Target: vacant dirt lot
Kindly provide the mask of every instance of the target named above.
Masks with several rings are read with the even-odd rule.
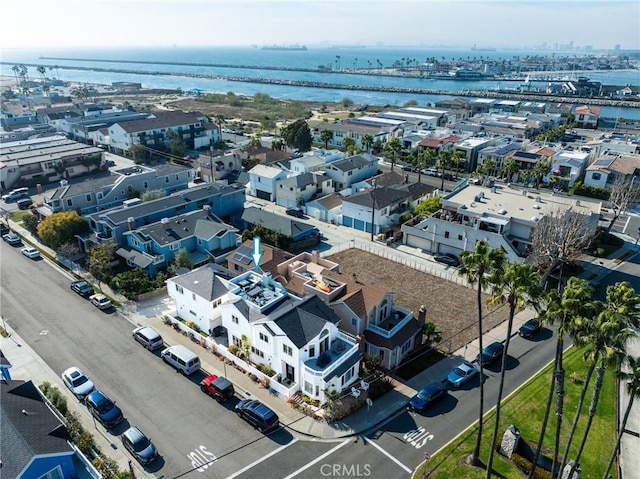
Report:
[[[443,341],[440,347],[443,351],[454,351],[468,343],[477,337],[477,324],[476,293],[474,289],[461,286],[357,249],[352,249],[333,255],[329,259],[340,264],[341,272],[348,275],[356,273],[358,280],[365,284],[375,285],[385,290],[396,293],[396,303],[417,312],[423,303],[427,308],[427,321],[435,323],[443,333]],[[485,332],[509,317],[507,305],[486,310],[483,325]],[[488,296],[484,295],[485,305]]]

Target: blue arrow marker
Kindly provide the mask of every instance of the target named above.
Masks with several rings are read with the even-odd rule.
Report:
[[[262,253],[260,249],[261,241],[260,237],[257,236],[253,238],[253,252],[252,257],[254,264],[255,269],[259,269],[260,261],[261,261]]]

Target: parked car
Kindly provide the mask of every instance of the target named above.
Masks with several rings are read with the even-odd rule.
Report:
[[[250,399],[246,399],[241,401],[235,406],[235,410],[238,415],[249,423],[260,432],[267,432],[272,430],[278,426],[279,422],[278,416],[268,407],[259,401]]]
[[[103,310],[108,309],[112,307],[112,304],[108,298],[102,294],[94,294],[89,297],[90,302],[100,309]]]
[[[235,392],[233,384],[230,381],[223,377],[219,377],[215,375],[208,375],[200,382],[200,387],[202,391],[215,399],[219,402],[224,402],[233,397]]]
[[[529,320],[522,325],[518,331],[518,334],[522,337],[528,339],[532,339],[535,335],[535,334],[541,330],[541,325],[537,317]]]
[[[147,465],[158,457],[158,452],[154,444],[136,427],[131,427],[123,433],[121,438],[123,445],[136,459],[141,465]]]
[[[432,383],[421,389],[410,401],[408,405],[409,409],[417,412],[421,412],[425,410],[433,404],[443,399],[446,395],[447,389],[442,384],[436,383]]]
[[[110,428],[115,426],[121,422],[124,418],[119,407],[101,391],[95,390],[85,397],[85,403],[92,415],[106,428]]]
[[[436,168],[427,168],[429,169],[425,169],[421,170],[421,174],[427,176],[438,177],[441,175],[440,174]]]
[[[2,237],[4,241],[11,245],[16,245],[21,243],[21,238],[16,234],[12,232],[5,234]]]
[[[477,363],[481,363],[483,366],[492,364],[499,359],[502,355],[504,351],[504,345],[500,342],[494,342],[483,348],[481,353],[477,355],[476,360]]]
[[[303,218],[305,217],[304,213],[301,209],[295,208],[287,208],[285,211],[286,214],[292,216],[299,218]]]
[[[5,223],[0,221],[0,235],[4,235],[10,233],[11,231],[9,227]]]
[[[408,165],[404,165],[402,169],[404,170],[402,171],[410,171],[408,172],[412,171],[413,167],[411,164],[406,164]]]
[[[442,254],[437,252],[434,256],[434,260],[438,262],[452,266],[457,266],[461,263],[457,256],[453,255],[454,254],[446,253]]]
[[[88,298],[94,294],[94,289],[86,281],[83,280],[79,281],[75,281],[70,284],[70,288],[75,292],[83,297]]]
[[[133,339],[140,343],[147,349],[151,351],[161,348],[165,344],[161,336],[158,331],[151,327],[137,327],[132,331],[132,335]]]
[[[450,372],[447,377],[447,381],[451,386],[455,387],[459,387],[463,384],[470,380],[471,378],[475,377],[478,372],[477,367],[473,364],[469,362],[465,361]]]
[[[95,389],[94,385],[90,379],[86,376],[82,370],[77,367],[70,367],[64,371],[61,375],[63,382],[78,399],[82,400]]]
[[[39,250],[33,247],[25,247],[21,249],[21,253],[25,256],[31,259],[37,259],[41,258]]]
[[[20,210],[25,210],[29,208],[33,203],[31,199],[32,198],[24,198],[17,201],[16,200],[16,204]]]
[[[22,188],[18,188],[13,190],[6,194],[1,197],[3,201],[8,202],[15,201],[19,199],[29,197],[28,188],[24,187]]]

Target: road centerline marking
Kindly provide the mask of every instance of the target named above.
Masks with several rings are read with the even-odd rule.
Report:
[[[232,479],[238,476],[251,469],[262,462],[279,453],[283,450],[299,441],[296,437],[292,441],[272,451],[266,455],[258,459],[252,463],[237,471],[232,475],[227,477],[226,479]]]
[[[362,439],[367,443],[369,443],[394,462],[408,473],[411,474],[414,472],[406,466],[395,457],[378,445],[373,441],[365,437]]]
[[[302,472],[306,470],[330,455],[350,442],[351,440],[347,439],[342,442],[336,446],[302,467],[292,473],[284,478],[282,479],[290,479],[296,476]]]

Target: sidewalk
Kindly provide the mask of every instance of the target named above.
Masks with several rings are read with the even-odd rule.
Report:
[[[164,314],[173,313],[173,306],[164,295],[161,300],[156,299],[143,303],[135,303],[133,308],[126,308],[126,312],[118,311],[134,325],[151,326],[158,330],[168,345],[182,344],[195,352],[200,357],[203,369],[207,372],[227,377],[235,386],[239,396],[255,398],[266,403],[278,414],[282,423],[301,435],[323,439],[334,439],[361,434],[379,425],[404,408],[409,400],[422,387],[431,382],[442,381],[450,370],[464,359],[473,361],[478,353],[477,339],[470,343],[406,382],[398,382],[396,388],[373,402],[371,407],[365,407],[341,421],[330,423],[313,419],[290,407],[283,398],[274,398],[268,390],[261,387],[234,367],[225,363],[172,328],[164,325],[161,319]],[[61,380],[33,351],[16,336],[2,340],[2,349],[14,366],[11,374],[17,379],[32,379],[37,385],[46,380],[61,387]],[[600,281],[619,265],[616,259],[605,259],[591,258],[580,277],[594,281]],[[505,339],[507,327],[506,321],[484,334],[484,344]],[[619,235],[627,241],[615,256],[619,258],[626,255],[626,260],[639,252],[628,235]],[[521,325],[533,316],[533,312],[526,310],[515,315],[512,331],[515,336]],[[30,234],[12,222],[11,229],[30,239]],[[116,452],[116,460],[126,467],[128,457]],[[105,442],[100,444],[104,451],[109,451],[110,446],[108,438],[97,438]],[[87,428],[92,429],[92,424],[86,410],[78,407],[88,421]],[[428,262],[425,258],[416,257],[416,261]],[[119,298],[118,294],[108,291],[113,296]],[[123,303],[132,304],[121,297]]]

